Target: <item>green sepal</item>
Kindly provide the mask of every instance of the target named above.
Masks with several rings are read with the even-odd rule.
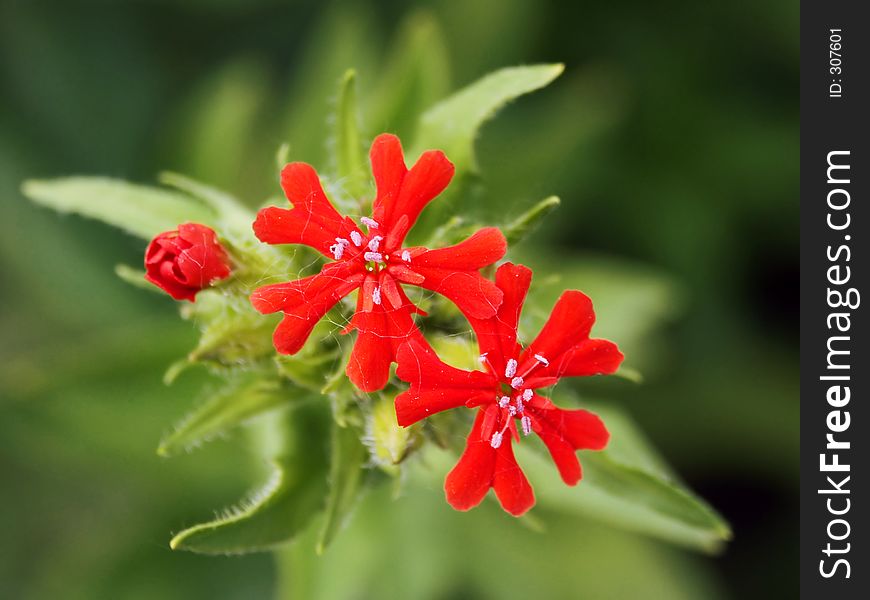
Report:
[[[543,219],[557,208],[560,204],[560,199],[556,196],[551,196],[534,205],[534,206],[511,222],[502,228],[509,246],[513,246],[523,240],[537,228]]]

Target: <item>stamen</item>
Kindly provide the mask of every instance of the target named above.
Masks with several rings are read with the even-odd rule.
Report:
[[[491,447],[495,449],[499,448],[502,444],[503,434],[502,432],[496,432],[492,434],[491,443]]]
[[[518,364],[518,362],[512,358],[508,360],[505,370],[505,378],[511,378],[515,376]]]
[[[509,409],[509,413],[511,416],[515,416],[517,413],[517,408],[513,406],[510,406]]]
[[[410,263],[411,261],[411,255],[409,251],[407,250],[403,250],[401,254],[401,259],[405,262]]]
[[[524,383],[524,381],[522,377],[514,377],[511,381],[510,386],[515,389],[518,389],[522,387]]]
[[[362,244],[362,236],[359,232],[355,231],[351,231],[350,236],[352,241],[355,246],[360,247]]]
[[[337,243],[345,247],[351,246],[350,245],[350,241],[344,238],[336,237],[335,240]]]
[[[335,260],[341,259],[344,251],[344,247],[341,243],[336,243],[329,247],[330,252],[332,253]]]
[[[538,362],[542,364],[546,367],[550,364],[548,360],[546,358],[539,354],[535,354],[534,357]]]
[[[376,252],[364,252],[364,258],[366,261],[370,261],[378,263],[383,263],[383,258],[381,254]]]
[[[381,236],[375,236],[368,242],[368,248],[373,252],[377,252],[381,241],[384,238]]]
[[[516,399],[516,408],[517,412],[522,413],[523,413],[524,409],[523,398],[518,396]]]
[[[377,305],[381,305],[381,294],[380,289],[379,287],[375,287],[372,292],[372,298],[373,302]]]
[[[368,217],[361,217],[360,221],[370,229],[378,229],[380,225],[376,221]]]
[[[522,430],[524,435],[528,436],[532,431],[531,419],[527,416],[523,416],[521,420],[521,424]]]
[[[531,400],[533,396],[533,392],[531,389],[527,389],[523,391],[522,395],[522,399],[527,402]]]
[[[489,353],[483,353],[478,357],[478,361],[482,364],[486,364],[488,361],[487,354]]]
[[[507,396],[503,396],[499,399],[498,404],[500,408],[506,408],[510,403],[510,398]]]

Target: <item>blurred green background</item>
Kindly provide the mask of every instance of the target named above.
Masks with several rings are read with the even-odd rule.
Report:
[[[275,0],[2,1],[0,7],[0,521],[0,598],[259,598],[304,587],[298,598],[792,598],[797,594],[798,304],[798,5],[780,0],[746,5],[689,2],[443,1],[414,6],[398,2],[279,2]],[[468,515],[451,512],[437,487],[413,487],[396,503],[383,492],[368,497],[337,544],[320,560],[294,547],[280,559],[298,570],[279,569],[270,554],[221,559],[169,551],[169,533],[210,517],[209,508],[230,505],[252,484],[253,459],[221,439],[197,453],[166,461],[155,454],[156,442],[193,403],[207,377],[194,371],[166,389],[160,379],[167,365],[193,345],[197,334],[166,298],[136,291],[112,274],[115,263],[141,261],[142,243],[100,224],[35,208],[19,194],[23,178],[99,173],[153,184],[156,172],[169,168],[224,187],[255,204],[276,193],[274,150],[287,140],[293,159],[329,165],[328,118],[339,78],[347,67],[357,67],[367,136],[386,130],[409,133],[410,121],[377,113],[392,99],[436,98],[502,65],[563,61],[568,69],[553,85],[510,106],[484,128],[477,144],[481,175],[473,211],[483,217],[516,213],[548,194],[559,194],[564,204],[521,250],[528,263],[588,290],[606,314],[608,292],[624,274],[658,287],[661,305],[606,315],[612,332],[646,312],[656,315],[628,363],[644,371],[645,383],[610,382],[595,392],[625,407],[680,474],[731,521],[736,537],[720,557],[701,556],[588,520],[547,514],[548,534],[518,527],[491,505]],[[425,82],[408,81],[402,66],[410,60],[427,66]]]

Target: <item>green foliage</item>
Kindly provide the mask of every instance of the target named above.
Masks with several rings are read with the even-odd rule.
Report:
[[[212,225],[216,215],[204,205],[185,195],[151,187],[132,184],[119,180],[101,177],[69,177],[50,181],[29,180],[22,183],[22,193],[35,202],[63,213],[75,213],[86,217],[100,220],[144,239],[150,239],[160,233],[176,229],[179,223],[194,222]]]
[[[591,405],[584,401],[583,405],[601,416],[612,434],[608,449],[601,452],[581,452],[580,457],[585,477],[575,490],[564,485],[540,446],[529,452],[527,444],[518,444],[519,459],[534,475],[535,490],[541,507],[587,515],[625,529],[655,536],[673,543],[709,552],[717,552],[732,535],[728,524],[708,505],[680,483],[628,417],[619,411],[601,404]]]
[[[253,371],[238,375],[226,382],[214,392],[208,395],[207,400],[177,424],[173,431],[160,442],[157,453],[162,456],[172,456],[192,449],[245,423],[254,418],[278,409],[297,406],[316,397],[261,371]]]
[[[504,234],[510,247],[520,242],[533,232],[540,224],[544,218],[556,209],[560,204],[560,199],[556,196],[551,196],[539,202],[504,227]]]
[[[332,425],[329,480],[329,490],[323,523],[316,546],[317,553],[321,554],[332,541],[363,492],[364,469],[368,454],[360,438],[360,432],[353,426],[343,427],[333,420]]]
[[[356,88],[356,72],[349,69],[342,78],[336,114],[336,152],[337,174],[342,188],[349,197],[358,201],[370,192],[366,167],[367,163],[359,129]]]
[[[274,462],[274,470],[269,482],[239,505],[212,521],[191,527],[177,534],[170,542],[171,548],[206,554],[236,554],[270,549],[291,540],[305,528],[322,507],[327,485],[325,476],[328,460],[326,449],[320,441],[326,433],[323,407],[321,403],[309,403],[273,421],[273,433],[278,436],[278,452]]]
[[[498,110],[513,99],[546,86],[563,72],[564,66],[560,64],[505,68],[490,74],[457,92],[426,111],[421,117],[411,156],[415,156],[427,149],[433,148],[442,149],[456,166],[457,173],[478,170],[473,148],[478,131],[485,121],[493,117]]]

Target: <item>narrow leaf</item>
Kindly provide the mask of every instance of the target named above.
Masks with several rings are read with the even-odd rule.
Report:
[[[356,91],[356,74],[354,70],[348,70],[342,78],[338,101],[336,120],[336,146],[337,174],[342,187],[350,197],[359,200],[368,192],[368,181],[365,166],[365,154],[359,131],[358,113]]]
[[[676,480],[670,469],[646,441],[628,417],[618,410],[596,405],[592,410],[601,416],[611,433],[611,443],[607,450],[600,452],[580,452],[584,476],[576,489],[563,484],[549,457],[541,448],[529,450],[532,444],[517,444],[517,451],[524,469],[532,475],[538,501],[541,506],[590,515],[625,529],[636,531],[707,552],[716,552],[732,536],[728,524],[705,502]]]
[[[422,115],[414,144],[413,156],[431,148],[443,150],[455,165],[458,173],[477,170],[473,149],[474,140],[480,127],[509,101],[546,86],[565,70],[562,64],[523,66],[501,69],[460,90],[445,100],[437,104]]]
[[[162,232],[173,230],[182,222],[195,222],[212,225],[216,216],[209,208],[186,195],[157,188],[133,184],[120,180],[98,177],[69,177],[51,180],[28,180],[22,184],[22,193],[35,202],[58,211],[74,213],[90,218],[97,219],[145,239],[150,239]]]
[[[364,473],[363,469],[367,456],[367,450],[360,440],[360,432],[354,427],[341,427],[333,420],[332,430],[329,483],[330,489],[325,512],[325,518],[316,547],[317,554],[322,554],[344,523],[363,491],[362,481]]]
[[[513,246],[523,240],[537,228],[543,219],[557,208],[560,204],[560,199],[556,196],[551,196],[541,201],[507,225],[503,229],[506,238],[509,246]]]
[[[145,270],[137,269],[125,264],[117,264],[115,267],[115,272],[118,277],[124,281],[138,288],[154,292],[163,293],[158,287],[145,280]]]
[[[159,181],[164,184],[186,193],[200,200],[212,208],[220,218],[230,223],[242,225],[246,230],[250,230],[250,225],[253,221],[255,215],[237,199],[230,194],[212,186],[205,184],[183,175],[169,171],[159,174]]]
[[[326,475],[328,459],[322,440],[326,433],[324,425],[329,421],[323,402],[311,402],[293,411],[292,415],[274,417],[266,436],[275,435],[280,436],[275,445],[278,453],[269,482],[239,505],[212,521],[191,527],[177,534],[169,543],[172,549],[208,554],[238,554],[269,550],[294,539],[322,509],[327,487]]]
[[[214,438],[264,413],[304,401],[309,398],[303,391],[274,379],[264,379],[262,373],[252,373],[231,382],[215,393],[203,404],[187,416],[176,426],[175,430],[161,441],[157,451],[160,456],[172,456],[188,450]]]

